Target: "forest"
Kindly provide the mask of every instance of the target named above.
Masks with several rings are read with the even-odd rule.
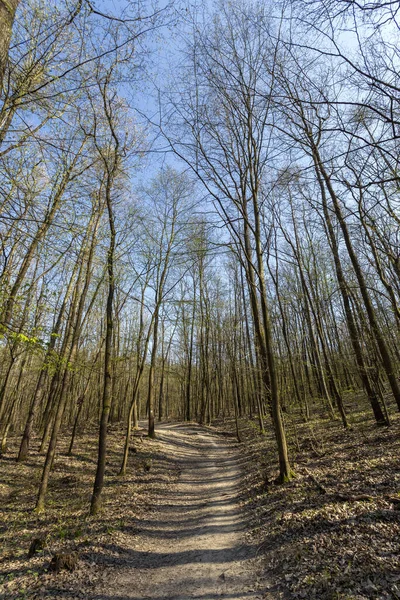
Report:
[[[400,417],[400,4],[394,0],[241,0],[148,2],[137,0],[0,0],[0,598],[176,599],[319,598],[329,600],[400,599]]]

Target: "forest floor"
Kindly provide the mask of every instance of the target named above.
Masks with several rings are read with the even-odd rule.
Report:
[[[263,436],[255,435],[256,424],[242,423],[241,436],[247,451],[247,464],[245,485],[246,508],[250,518],[250,535],[260,542],[258,556],[263,556],[265,573],[275,585],[275,596],[293,600],[400,600],[400,415],[392,406],[392,427],[376,427],[371,417],[371,413],[359,399],[350,396],[346,403],[350,425],[349,430],[344,430],[339,419],[332,421],[314,408],[309,422],[296,423],[289,416],[285,416],[291,460],[297,477],[284,486],[274,484],[277,473],[274,437],[270,432]],[[226,430],[226,425],[219,424],[220,430]]]
[[[95,467],[96,445],[95,433],[82,435],[71,458],[66,455],[69,439],[63,436],[53,472],[45,514],[32,513],[43,457],[34,451],[26,465],[15,464],[16,439],[11,441],[9,452],[0,461],[0,600],[45,599],[131,600],[244,599],[400,600],[400,420],[396,414],[391,428],[375,428],[366,412],[353,407],[351,429],[344,432],[339,422],[316,417],[300,425],[286,417],[290,448],[296,479],[284,486],[275,485],[276,453],[273,435],[259,436],[256,422],[240,421],[242,444],[235,442],[232,421],[218,422],[212,427],[168,423],[158,427],[157,439],[151,440],[140,429],[132,441],[128,474],[123,478],[117,476],[121,452],[122,429],[111,426],[107,482],[104,493],[104,509],[98,517],[87,516]],[[73,571],[52,572],[49,567],[53,554],[75,552],[79,562]],[[29,559],[27,553],[34,538],[43,539],[43,548]]]
[[[0,565],[0,598],[10,600],[26,598],[58,598],[98,600],[185,599],[211,600],[225,598],[240,600],[265,598],[263,578],[256,576],[263,560],[256,557],[258,545],[246,535],[248,521],[241,496],[242,466],[247,459],[233,438],[220,435],[209,428],[171,423],[158,426],[156,440],[147,439],[144,430],[136,432],[132,445],[128,477],[123,478],[110,474],[117,471],[122,431],[110,431],[109,472],[104,496],[105,506],[100,516],[92,518],[86,516],[94,470],[95,440],[87,436],[80,440],[78,452],[71,457],[64,455],[68,440],[64,439],[54,471],[46,512],[40,516],[32,512],[39,475],[40,456],[34,454],[26,465],[15,464],[11,454],[1,461],[1,516],[4,520],[0,536],[4,552]],[[49,568],[52,555],[62,553],[75,553],[79,558],[75,571],[52,572]],[[35,537],[45,539],[44,549],[31,558],[27,557],[30,544]]]

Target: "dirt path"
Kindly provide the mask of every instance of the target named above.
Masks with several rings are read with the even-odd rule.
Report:
[[[266,598],[257,587],[265,587],[257,583],[256,566],[256,547],[245,542],[245,519],[239,507],[238,492],[240,449],[231,442],[195,426],[163,425],[158,432],[158,437],[169,450],[175,454],[181,474],[177,483],[172,485],[150,520],[138,522],[138,530],[131,548],[126,549],[124,569],[109,579],[103,591],[93,596],[97,600],[157,600],[161,599],[178,600],[194,599],[209,600],[220,598],[235,600]]]

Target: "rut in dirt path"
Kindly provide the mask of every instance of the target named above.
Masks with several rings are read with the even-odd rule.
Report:
[[[178,482],[172,485],[153,519],[141,522],[139,526],[139,539],[129,551],[129,558],[124,569],[111,584],[107,593],[96,596],[96,600],[184,600],[188,599],[209,600],[220,598],[235,600],[266,598],[257,587],[256,562],[256,546],[247,543],[245,537],[245,517],[240,509],[238,495],[240,475],[240,449],[231,442],[226,441],[204,429],[193,426],[163,425],[158,432],[158,437],[176,456],[181,472]]]

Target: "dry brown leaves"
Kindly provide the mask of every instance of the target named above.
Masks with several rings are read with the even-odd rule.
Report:
[[[11,440],[9,451],[0,461],[0,598],[6,600],[57,598],[66,597],[70,600],[90,597],[90,590],[102,580],[107,581],[114,567],[124,568],[124,549],[136,539],[135,522],[144,513],[149,514],[163,495],[163,489],[178,477],[178,470],[173,457],[168,455],[161,441],[148,439],[143,431],[135,432],[126,477],[118,477],[123,443],[123,429],[112,428],[109,439],[108,461],[104,494],[104,510],[96,517],[89,517],[88,512],[96,465],[96,431],[84,434],[77,441],[73,457],[66,456],[69,440],[67,435],[62,436],[52,474],[45,513],[37,515],[33,511],[44,458],[35,449],[25,464],[16,464],[17,439]],[[78,552],[78,567],[72,572],[53,573],[48,569],[52,556],[59,552]],[[34,538],[44,539],[43,549],[28,559],[29,546]],[[37,448],[38,440],[33,440],[32,447]]]
[[[322,418],[315,407],[310,423],[304,423],[297,417],[285,415],[292,461],[297,476],[290,484],[279,486],[273,484],[276,474],[276,448],[272,432],[262,437],[257,432],[257,422],[241,422],[241,432],[247,452],[243,452],[243,504],[249,514],[250,534],[258,542],[267,578],[272,584],[268,597],[297,599],[348,600],[400,600],[400,504],[394,502],[400,495],[399,450],[400,419],[393,410],[393,425],[389,428],[376,428],[365,408],[349,402],[348,408],[352,430],[344,431],[340,422]],[[117,427],[110,432],[109,455],[103,511],[96,519],[87,516],[95,469],[96,431],[80,437],[73,457],[66,456],[68,436],[62,438],[50,485],[46,514],[38,515],[32,512],[44,458],[35,451],[25,465],[15,463],[16,445],[0,460],[0,598],[7,600],[58,598],[90,598],[95,587],[109,584],[115,571],[129,565],[129,548],[140,541],[140,528],[136,525],[144,514],[147,520],[162,502],[167,488],[179,477],[176,458],[160,440],[148,440],[143,431],[135,433],[127,477],[117,477],[121,458],[123,431]],[[78,567],[71,573],[65,571],[55,574],[48,570],[52,555],[57,552],[78,552]],[[44,548],[30,560],[27,555],[32,539],[45,538]],[[233,427],[231,422],[217,424],[222,433]]]
[[[248,452],[245,479],[246,494],[244,502],[250,514],[251,534],[260,542],[259,553],[264,556],[266,571],[270,580],[275,581],[277,596],[293,599],[352,600],[400,600],[400,506],[396,501],[400,496],[400,419],[393,410],[393,425],[389,428],[376,428],[366,408],[353,405],[348,407],[352,425],[350,430],[344,431],[340,421],[322,420],[317,414],[307,423],[299,423],[299,419],[285,415],[292,460],[297,477],[284,487],[272,484],[277,475],[276,446],[272,435],[259,436],[255,421],[251,428],[247,422],[242,422],[242,432]]]

